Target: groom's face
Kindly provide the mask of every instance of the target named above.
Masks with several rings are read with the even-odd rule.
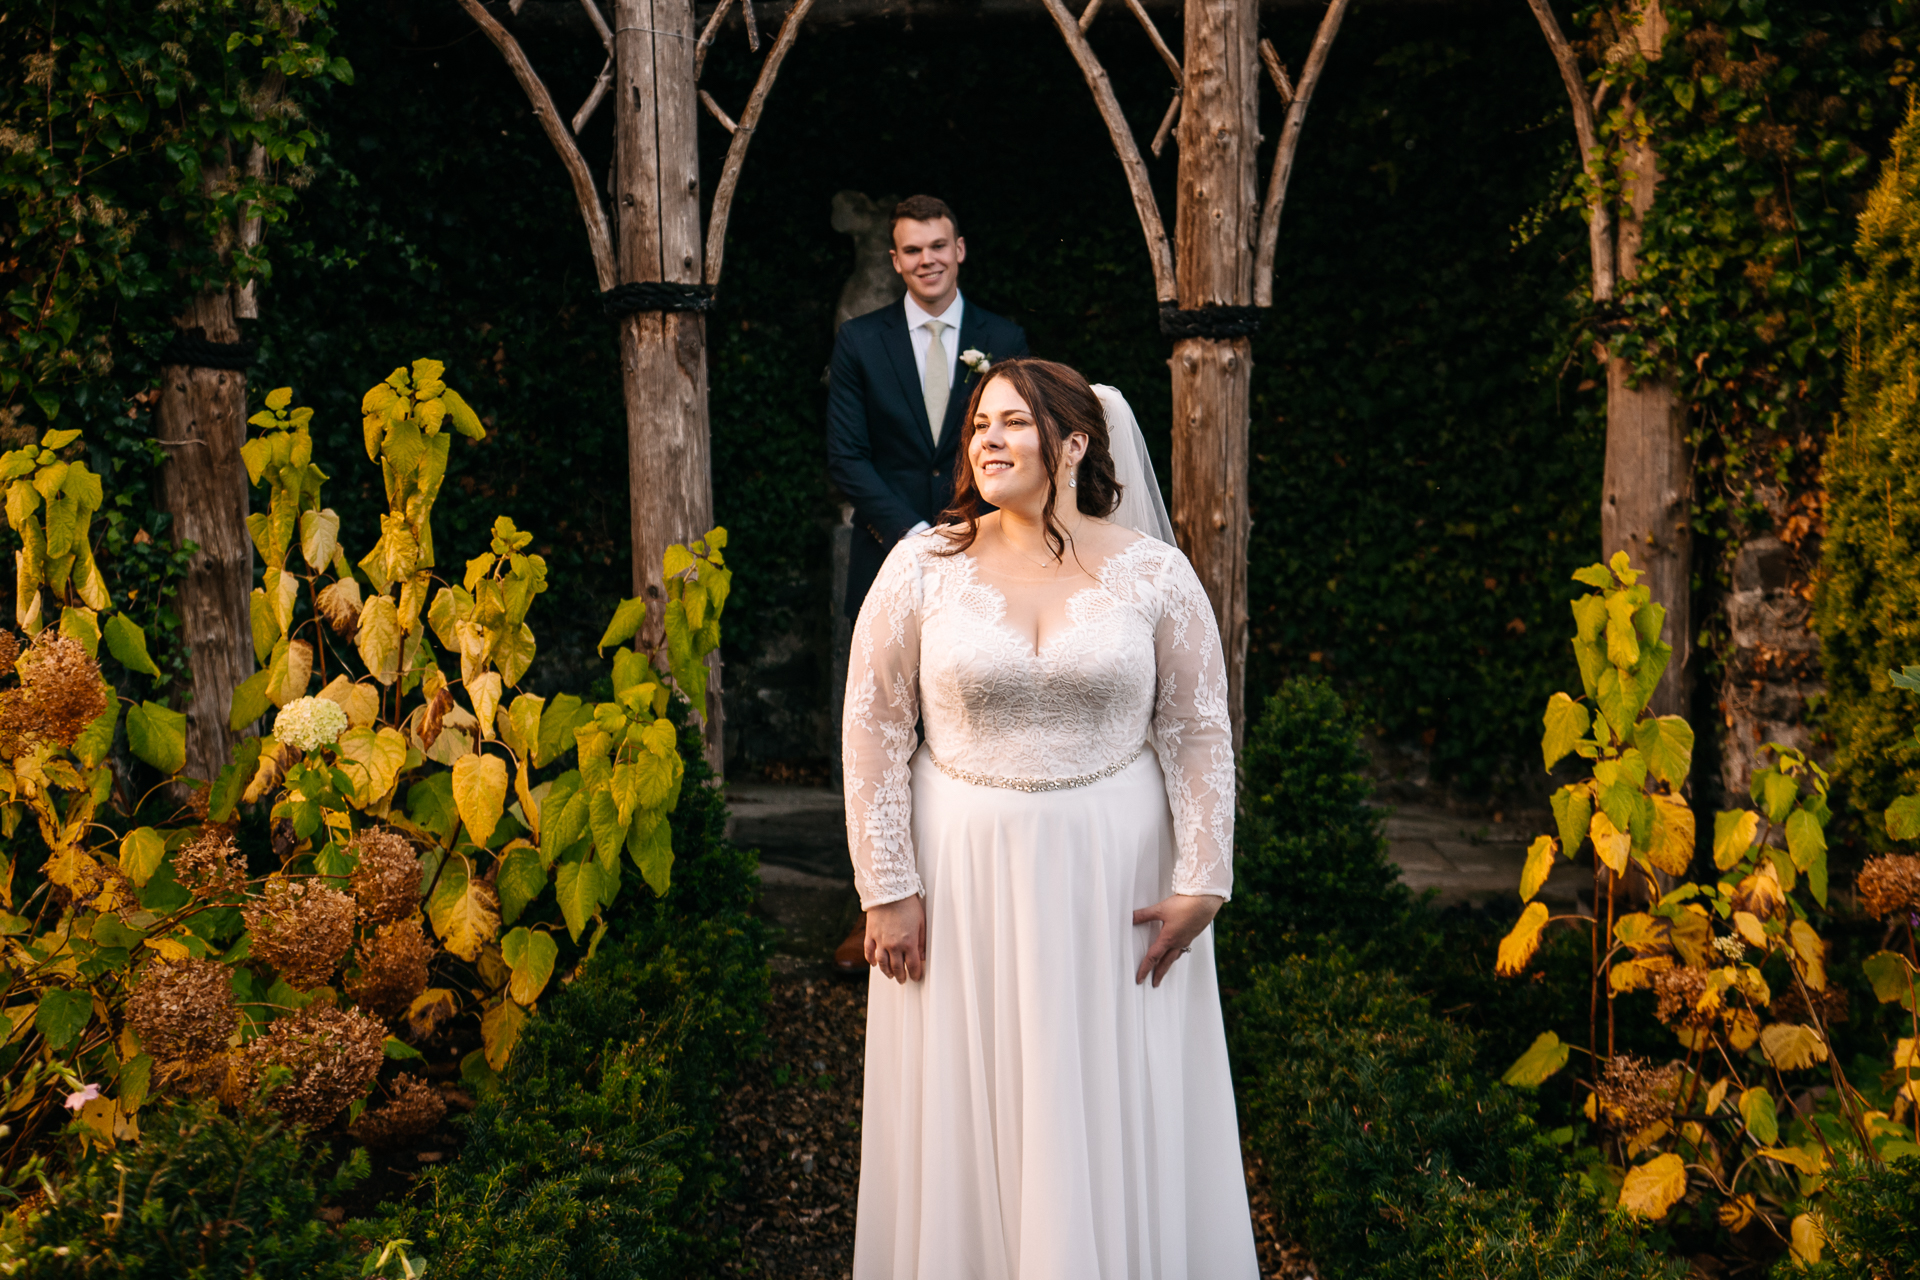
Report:
[[[917,303],[932,315],[943,313],[958,289],[958,266],[966,257],[964,239],[955,235],[952,222],[944,217],[928,221],[902,219],[893,225],[892,263]]]

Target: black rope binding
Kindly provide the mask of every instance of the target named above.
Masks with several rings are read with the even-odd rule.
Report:
[[[634,313],[680,311],[705,312],[714,306],[714,287],[709,285],[658,281],[620,283],[599,295],[603,310],[608,317],[618,319]]]
[[[1196,338],[1227,339],[1253,336],[1260,327],[1262,308],[1247,306],[1209,305],[1193,310],[1182,310],[1172,303],[1162,303],[1159,312],[1160,329],[1163,335],[1174,339]]]
[[[204,328],[196,327],[189,329],[176,329],[172,337],[159,353],[158,364],[173,365],[243,372],[247,370],[257,350],[257,345],[249,343],[218,343],[207,340]]]

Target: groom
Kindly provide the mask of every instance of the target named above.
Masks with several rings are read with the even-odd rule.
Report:
[[[829,474],[854,507],[854,533],[848,569],[845,613],[855,617],[886,555],[902,537],[931,525],[952,499],[960,422],[979,374],[959,357],[976,354],[973,364],[1029,354],[1023,329],[963,299],[958,274],[967,252],[951,209],[938,198],[915,194],[893,210],[891,263],[908,290],[902,300],[842,324],[831,360],[827,431]]]

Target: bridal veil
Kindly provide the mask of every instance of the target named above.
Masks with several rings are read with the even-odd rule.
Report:
[[[1122,493],[1120,505],[1109,518],[1114,522],[1170,545],[1177,545],[1140,426],[1124,395],[1116,388],[1103,384],[1093,384],[1092,389],[1101,402],[1110,435],[1110,447]]]

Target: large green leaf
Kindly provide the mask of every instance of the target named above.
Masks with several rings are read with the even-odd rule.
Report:
[[[1804,808],[1796,808],[1788,817],[1785,824],[1788,849],[1796,869],[1806,873],[1812,865],[1815,859],[1826,852],[1827,845],[1824,831],[1818,819]]]
[[[129,710],[127,720],[128,742],[134,755],[165,774],[175,774],[184,766],[186,757],[186,718],[184,714],[147,700]]]
[[[451,774],[447,772],[435,772],[425,779],[410,786],[407,793],[407,810],[414,823],[430,834],[444,841],[451,838],[459,821],[459,814],[453,800]]]
[[[500,863],[495,883],[500,898],[503,923],[512,924],[517,920],[527,906],[539,897],[547,885],[547,871],[538,851],[525,843],[515,842],[506,852]]]
[[[657,896],[663,896],[669,889],[674,856],[671,844],[671,826],[663,814],[649,820],[636,821],[629,830],[627,845],[628,851],[644,880]]]
[[[130,670],[157,677],[162,674],[149,655],[143,630],[120,612],[109,617],[104,627],[103,635],[112,656]]]
[[[602,652],[609,647],[626,643],[636,634],[645,617],[646,603],[643,596],[621,601],[597,646],[597,651]]]
[[[119,866],[136,887],[144,887],[159,868],[165,853],[165,841],[153,827],[140,827],[129,833],[122,839],[119,852]]]
[[[1555,791],[1549,799],[1560,838],[1562,851],[1569,859],[1575,856],[1587,834],[1591,818],[1591,798],[1584,786],[1567,786]]]
[[[1909,841],[1920,838],[1920,794],[1898,797],[1887,809],[1884,816],[1885,827],[1889,836],[1896,840]]]
[[[1916,986],[1920,981],[1906,957],[1896,952],[1883,950],[1864,960],[1862,967],[1872,986],[1877,1000],[1882,1003],[1898,1003],[1910,1011],[1914,1009]]]
[[[1770,1146],[1777,1141],[1779,1134],[1776,1109],[1772,1095],[1764,1088],[1753,1088],[1743,1091],[1739,1099],[1738,1108],[1751,1134],[1761,1146]]]
[[[1635,727],[1635,743],[1648,765],[1649,772],[1677,790],[1685,783],[1690,769],[1691,756],[1695,741],[1694,732],[1683,717],[1668,715],[1642,721]]]
[[[232,697],[229,719],[229,728],[237,732],[261,717],[273,706],[267,691],[272,672],[266,668],[258,671],[235,687]]]
[[[516,928],[502,940],[502,956],[511,971],[509,994],[513,1000],[523,1005],[532,1005],[544,989],[552,975],[558,952],[557,944],[552,935],[544,931]]]
[[[577,943],[587,923],[598,910],[602,892],[602,875],[598,862],[589,857],[575,861],[561,862],[556,871],[556,896],[573,941]]]
[[[91,1019],[93,1008],[92,995],[87,991],[53,987],[43,993],[36,1010],[34,1026],[54,1052],[64,1052],[76,1042]]]

